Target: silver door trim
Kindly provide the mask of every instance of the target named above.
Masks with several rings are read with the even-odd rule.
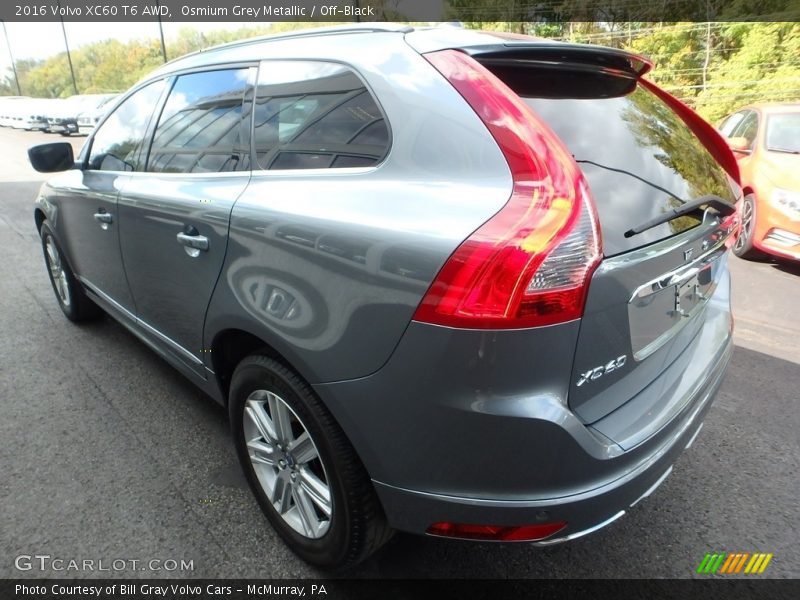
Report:
[[[197,367],[204,367],[203,362],[188,350],[155,328],[139,318],[84,278],[78,275],[79,280],[94,294],[107,303],[114,309],[143,329],[143,330],[159,340],[181,357],[188,360],[191,365]]]

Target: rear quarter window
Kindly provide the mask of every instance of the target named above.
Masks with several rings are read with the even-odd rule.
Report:
[[[258,167],[265,170],[342,168],[372,166],[381,161],[389,149],[389,129],[376,101],[359,77],[349,68],[338,64],[319,61],[264,61],[260,68],[254,108],[254,143]]]

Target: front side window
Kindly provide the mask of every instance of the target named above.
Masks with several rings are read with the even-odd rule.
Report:
[[[758,125],[758,115],[753,111],[749,111],[747,115],[736,128],[731,137],[741,137],[746,138],[749,149],[753,147],[757,135]]]
[[[131,171],[140,170],[138,162],[142,145],[152,113],[164,89],[165,80],[159,80],[140,89],[127,98],[108,118],[98,129],[93,139],[88,164],[88,169],[110,171]]]
[[[333,63],[306,61],[266,61],[261,64],[254,108],[254,140],[258,166],[262,169],[310,169],[372,166],[381,161],[389,148],[389,133],[387,124],[376,102],[361,80],[349,68]]]
[[[177,173],[204,173],[233,171],[241,168],[245,157],[249,154],[249,148],[243,147],[243,102],[248,83],[249,68],[241,68],[194,73],[178,77],[171,91],[160,116],[154,135],[146,170],[150,172]]]

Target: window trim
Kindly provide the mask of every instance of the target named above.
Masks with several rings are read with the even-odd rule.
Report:
[[[147,150],[144,162],[145,170],[133,172],[157,176],[171,175],[186,176],[202,176],[249,173],[252,169],[252,139],[248,140],[246,134],[252,136],[253,111],[251,109],[247,119],[242,119],[240,126],[241,143],[243,147],[250,147],[249,168],[236,169],[232,171],[204,173],[200,172],[179,173],[168,173],[147,170],[149,163],[156,131],[167,102],[179,78],[183,76],[192,75],[207,72],[244,69],[248,70],[245,91],[242,97],[242,115],[246,115],[248,104],[248,98],[253,87],[253,77],[257,78],[257,63],[249,62],[245,63],[238,62],[210,65],[193,69],[185,69],[171,73],[164,77],[170,80],[167,85],[168,90],[159,103],[157,110],[158,114],[157,118],[151,120],[146,138],[147,142]],[[249,128],[245,121],[250,120]]]
[[[134,95],[148,86],[161,81],[168,80],[168,75],[145,80],[127,92],[96,126],[89,139],[79,155],[81,159],[80,166],[81,171],[86,171],[129,175],[139,171],[100,170],[87,168],[91,157],[96,135],[117,110]],[[138,163],[144,145],[149,143],[153,121],[153,116],[156,111],[160,112],[167,97],[171,84],[167,81],[148,118],[144,134],[135,154]]]
[[[394,140],[392,126],[387,114],[373,88],[354,65],[338,60],[326,58],[306,58],[267,58],[259,61],[253,88],[252,100],[250,141],[251,147],[251,167],[250,171],[253,175],[264,176],[274,175],[284,177],[294,175],[315,176],[333,173],[345,175],[351,174],[353,175],[371,173],[383,167],[387,162],[394,148]],[[327,63],[338,65],[347,69],[358,78],[375,103],[382,117],[387,129],[387,145],[386,150],[380,160],[373,165],[366,167],[343,167],[339,168],[329,167],[320,168],[268,169],[262,168],[258,161],[255,142],[255,106],[257,95],[258,84],[262,68],[268,64],[276,62]]]
[[[147,160],[153,140],[153,136],[158,120],[153,118],[157,112],[159,120],[164,106],[178,76],[210,71],[243,68],[250,69],[250,76],[257,78],[259,62],[250,60],[225,63],[216,63],[177,70],[155,76],[141,81],[118,98],[114,107],[98,123],[79,154],[81,171],[89,170],[87,167],[96,133],[118,108],[132,96],[149,85],[159,81],[166,81],[165,87],[151,112],[142,142],[137,152],[137,158],[141,153],[142,148],[147,144]],[[142,171],[101,171],[105,173],[122,174],[129,176],[199,176],[212,177],[239,175],[252,173],[252,169],[242,169],[242,170],[219,173],[162,173]],[[254,88],[254,82],[249,80],[243,99],[243,109],[247,104],[248,97]],[[243,133],[252,134],[253,115],[251,110],[250,119],[250,127],[243,127]],[[252,151],[249,159],[252,167]],[[248,144],[248,140],[244,140],[243,144],[252,145]],[[96,170],[92,172],[101,172]]]
[[[325,58],[269,58],[256,61],[244,61],[213,63],[206,65],[189,67],[161,74],[144,80],[124,94],[98,124],[82,151],[81,170],[86,170],[95,135],[116,110],[133,95],[147,86],[158,81],[165,80],[166,84],[151,113],[142,143],[137,152],[138,158],[146,143],[148,160],[153,141],[154,133],[166,102],[178,77],[208,71],[248,68],[252,77],[248,84],[243,100],[243,111],[249,110],[249,127],[245,124],[244,130],[249,136],[249,168],[234,171],[203,173],[164,173],[144,171],[101,171],[105,173],[120,174],[133,177],[149,176],[154,177],[210,178],[249,176],[272,176],[284,178],[288,176],[362,175],[376,171],[386,164],[394,149],[394,138],[392,125],[378,95],[356,67],[343,61]],[[274,62],[308,62],[336,64],[348,69],[359,79],[375,103],[382,116],[387,128],[387,148],[381,160],[375,164],[367,167],[356,167],[296,169],[262,169],[258,163],[255,148],[255,113],[254,108],[258,82],[262,66]]]

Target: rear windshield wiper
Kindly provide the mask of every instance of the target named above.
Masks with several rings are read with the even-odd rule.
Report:
[[[696,211],[706,206],[711,207],[717,210],[721,216],[727,216],[735,212],[735,206],[727,202],[720,197],[715,195],[707,195],[688,202],[640,225],[630,229],[624,233],[624,237],[628,238],[662,224]]]

